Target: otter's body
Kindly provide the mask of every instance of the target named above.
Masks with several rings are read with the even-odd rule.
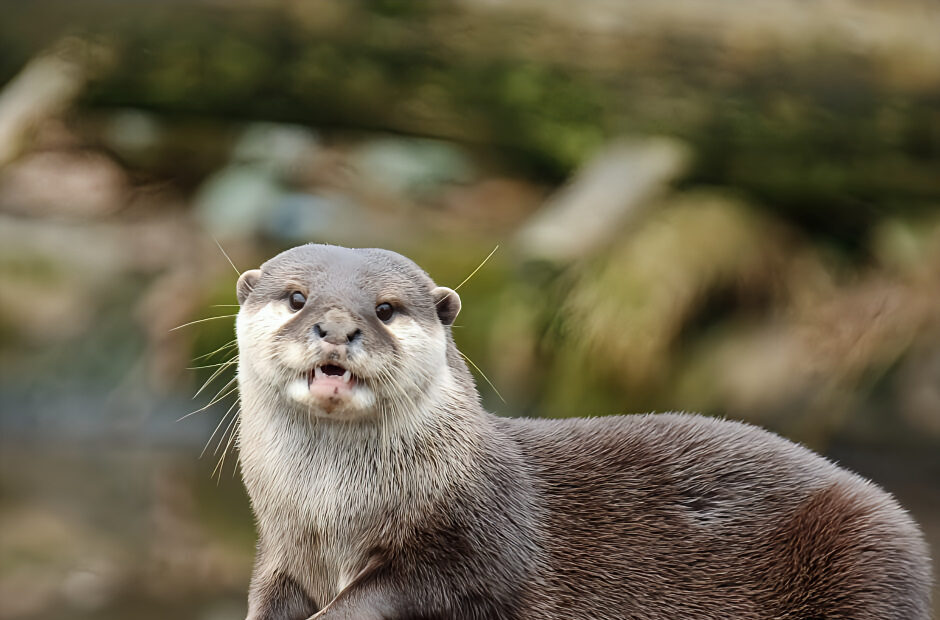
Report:
[[[929,617],[929,570],[925,546],[917,526],[886,492],[801,447],[753,426],[678,413],[554,421],[499,418],[483,411],[472,380],[453,343],[449,327],[459,310],[459,299],[402,256],[386,251],[304,246],[282,254],[239,280],[239,378],[242,402],[241,460],[259,531],[258,555],[249,600],[249,620],[364,619],[671,619],[675,618],[796,619],[823,618],[920,619]]]

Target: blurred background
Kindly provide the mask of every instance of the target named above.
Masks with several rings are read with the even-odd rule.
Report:
[[[686,410],[747,420],[802,442],[881,484],[900,498],[940,549],[940,90],[940,5],[934,0],[719,1],[508,0],[136,1],[3,1],[0,25],[0,617],[10,620],[164,618],[215,620],[243,617],[254,539],[252,518],[238,477],[231,367],[236,271],[252,268],[284,248],[310,241],[394,249],[418,261],[440,285],[457,286],[499,247],[460,291],[464,306],[454,331],[459,346],[489,379],[476,375],[487,408],[502,415],[556,416]]]

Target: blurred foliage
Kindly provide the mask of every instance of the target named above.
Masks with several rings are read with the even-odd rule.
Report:
[[[925,68],[899,84],[894,50],[883,51],[873,45],[861,51],[841,42],[808,35],[804,41],[736,41],[722,32],[669,26],[666,9],[642,36],[617,37],[609,32],[591,32],[579,18],[562,24],[531,9],[493,11],[468,3],[363,3],[331,2],[226,8],[215,4],[138,3],[132,11],[115,11],[109,2],[64,3],[17,3],[15,19],[5,19],[0,36],[10,49],[6,58],[24,58],[59,28],[106,42],[120,62],[94,85],[84,100],[91,105],[143,107],[165,114],[263,118],[316,125],[392,131],[454,139],[495,149],[518,165],[556,179],[564,176],[613,133],[669,133],[691,140],[699,150],[698,167],[688,181],[733,185],[800,222],[850,243],[883,212],[928,207],[940,194],[940,81]],[[917,61],[936,67],[939,59],[928,56]],[[17,69],[12,63],[0,69],[0,77]],[[23,38],[43,26],[45,36]],[[733,22],[731,7],[721,10]]]

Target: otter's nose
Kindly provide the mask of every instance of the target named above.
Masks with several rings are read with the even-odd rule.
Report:
[[[361,330],[350,323],[328,322],[322,322],[314,325],[313,329],[316,336],[325,341],[331,344],[340,345],[352,343],[361,337]]]

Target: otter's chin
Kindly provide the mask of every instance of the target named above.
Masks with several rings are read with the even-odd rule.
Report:
[[[287,388],[288,397],[309,411],[313,417],[337,420],[349,420],[360,419],[371,416],[375,409],[376,399],[371,389],[360,380],[347,381],[331,377],[312,377],[304,376],[291,381]]]

